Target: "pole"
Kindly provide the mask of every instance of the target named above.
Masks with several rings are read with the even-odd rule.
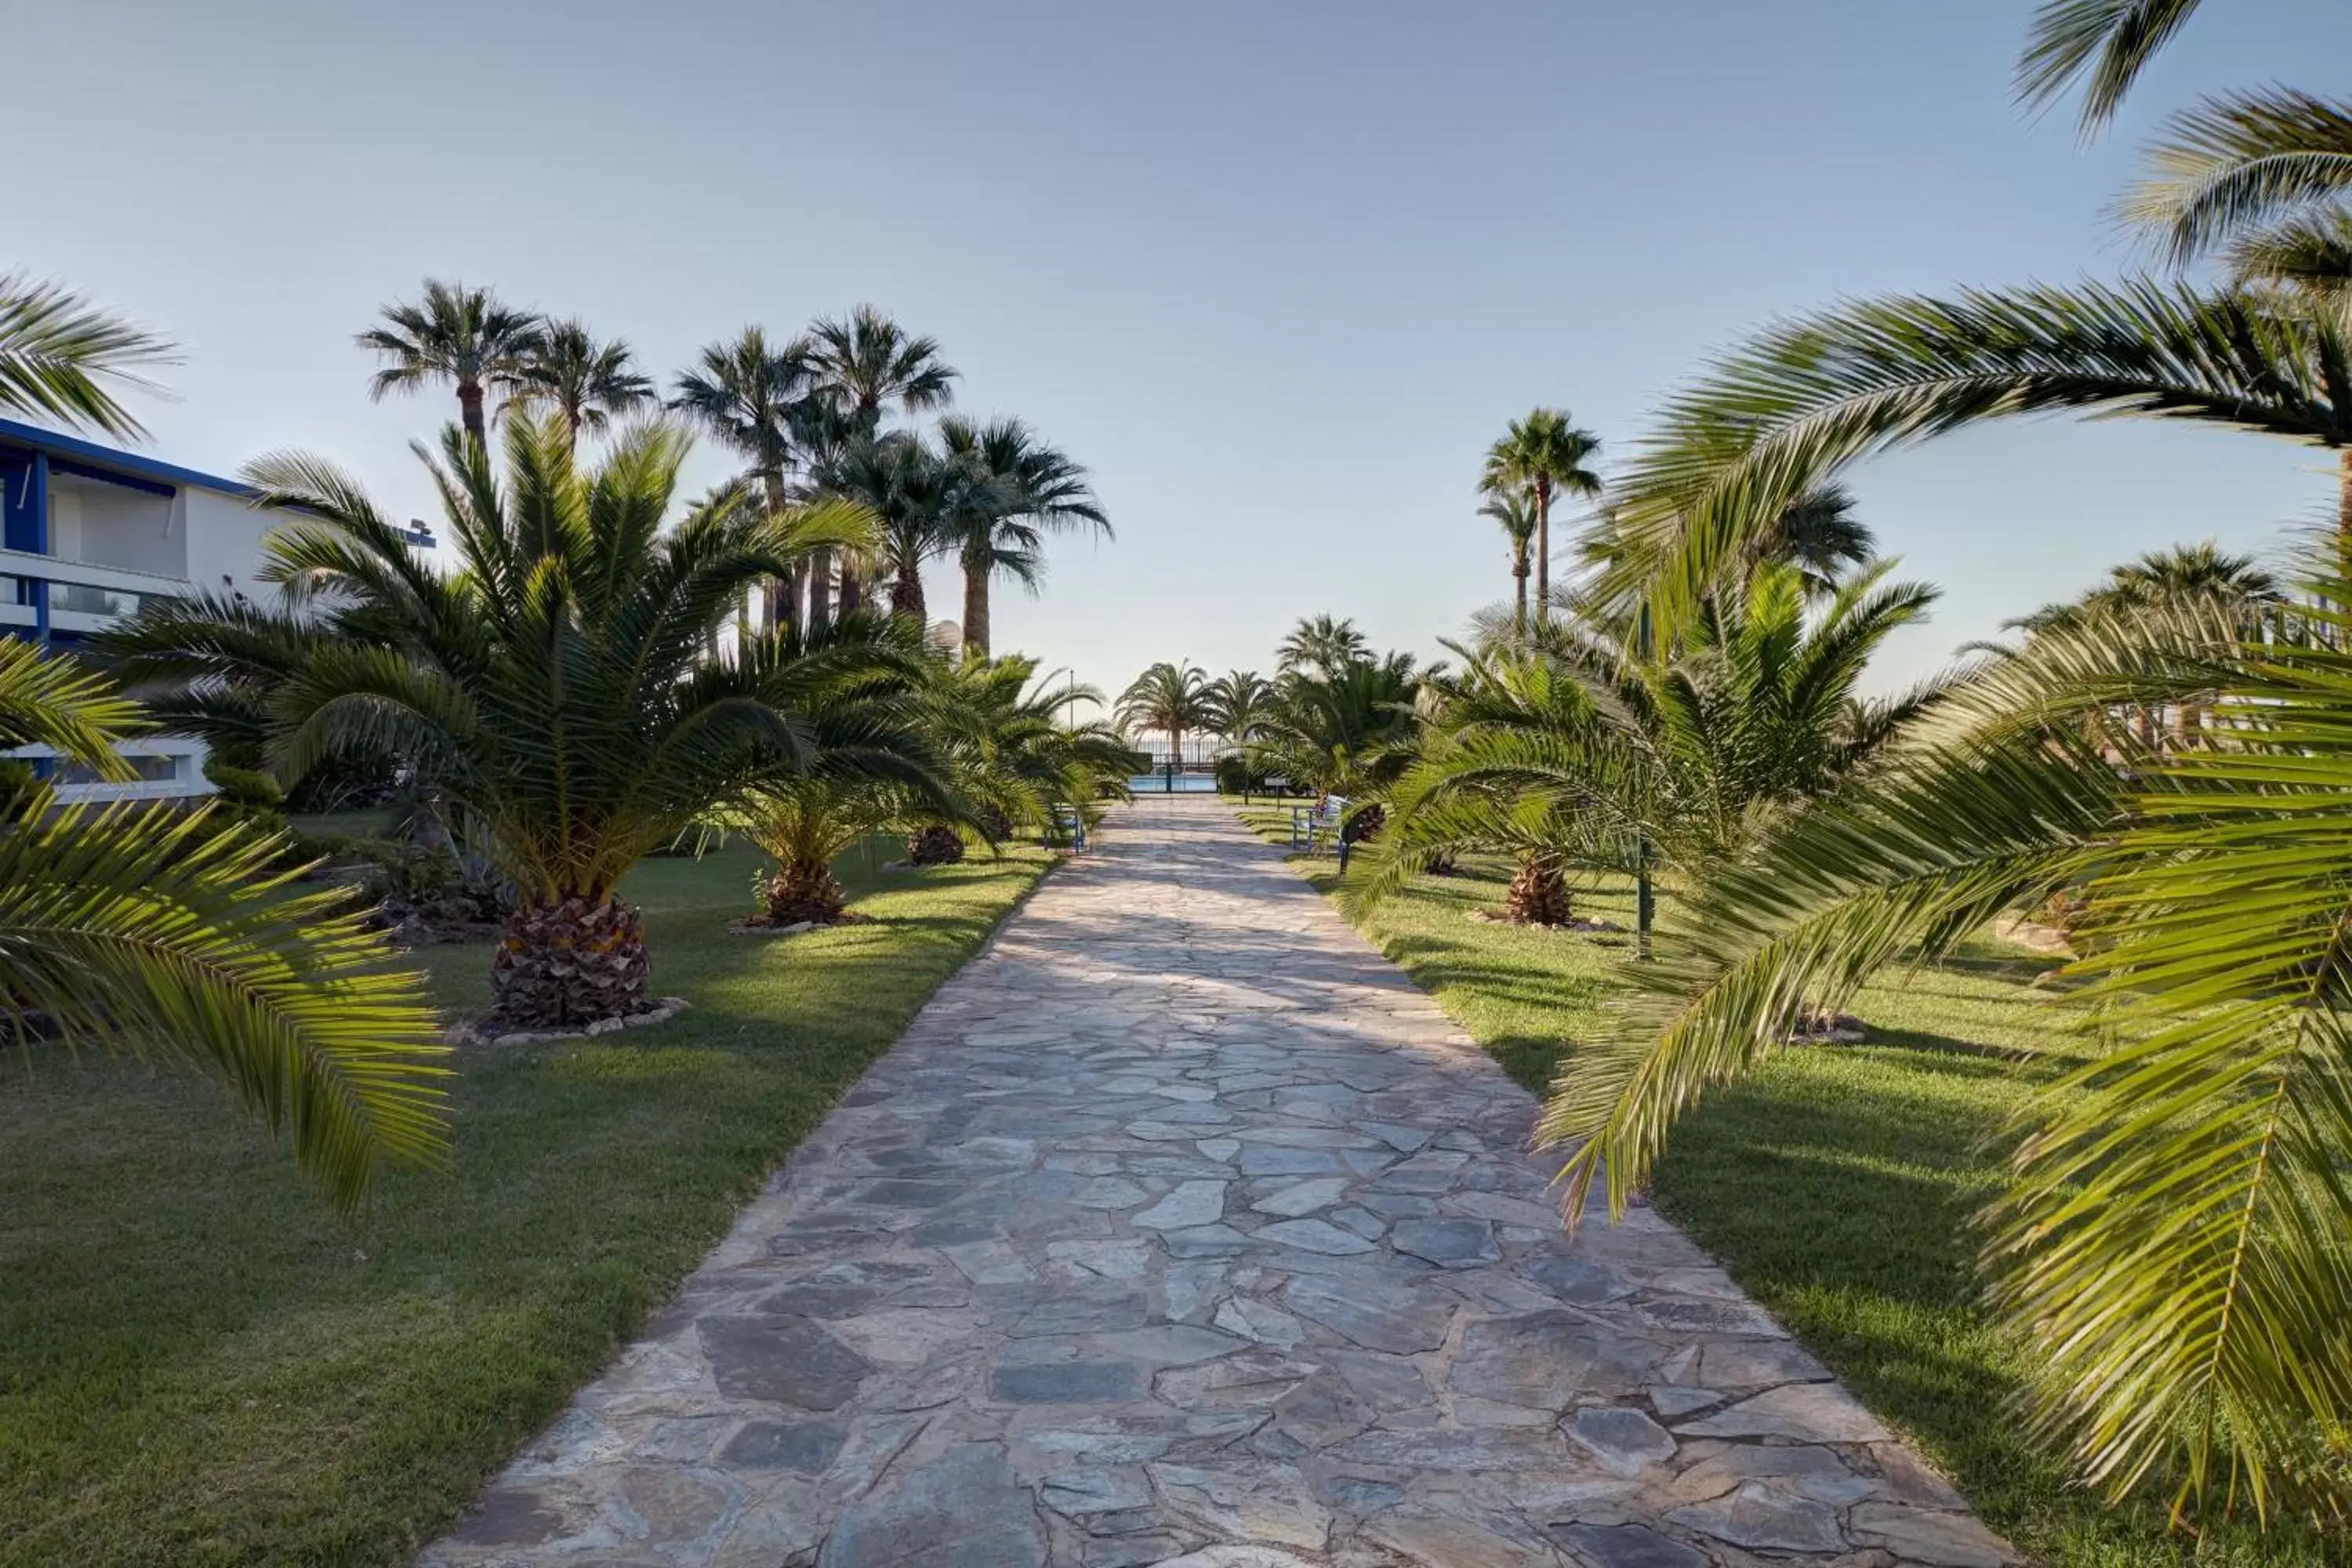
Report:
[[[1637,889],[1637,957],[1646,961],[1651,955],[1651,932],[1654,917],[1654,899],[1649,869],[1652,852],[1650,841],[1645,835],[1637,840],[1636,867]]]

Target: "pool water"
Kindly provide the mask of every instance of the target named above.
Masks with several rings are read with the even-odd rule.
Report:
[[[1131,789],[1137,794],[1187,793],[1214,793],[1216,786],[1213,775],[1179,773],[1171,777],[1163,773],[1132,775],[1129,781]]]

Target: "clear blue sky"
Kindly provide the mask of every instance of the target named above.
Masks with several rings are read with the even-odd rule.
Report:
[[[144,407],[160,456],[219,470],[286,445],[331,456],[405,511],[426,510],[406,439],[448,416],[453,400],[367,402],[353,332],[427,274],[473,280],[629,339],[659,373],[751,320],[782,331],[869,299],[944,341],[971,410],[1022,414],[1093,469],[1119,541],[1059,549],[1043,600],[1000,595],[998,638],[1113,689],[1156,658],[1265,668],[1286,625],[1313,610],[1352,614],[1377,643],[1426,649],[1508,588],[1502,543],[1470,496],[1480,449],[1508,417],[1538,402],[1566,405],[1622,453],[1663,391],[1771,315],[1856,293],[2115,273],[2133,258],[2102,215],[2157,114],[2197,90],[2280,78],[2332,89],[2310,67],[2352,57],[2352,8],[2326,0],[2213,0],[2101,145],[2084,151],[2065,119],[2026,120],[2008,92],[2029,0],[1656,0],[1653,3],[788,4],[788,0],[336,5],[0,0],[0,42],[18,63],[0,98],[10,213],[0,265],[66,279],[182,342],[176,402]],[[1948,593],[1934,624],[1892,652],[1883,680],[1909,675],[2142,548],[2207,536],[2263,547],[2326,497],[2320,454],[2258,437],[2128,424],[2051,423],[1978,434],[1864,468],[1855,485],[1885,548]]]

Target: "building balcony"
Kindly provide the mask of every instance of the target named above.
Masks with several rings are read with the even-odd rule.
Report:
[[[194,584],[186,579],[21,551],[0,549],[0,631],[31,632],[38,626],[45,595],[49,626],[56,631],[84,633],[98,631],[119,617],[133,614],[146,599],[187,596],[194,592]]]

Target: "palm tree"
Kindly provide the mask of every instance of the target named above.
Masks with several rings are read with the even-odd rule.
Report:
[[[1538,622],[1548,616],[1549,592],[1549,516],[1556,495],[1600,496],[1602,487],[1601,478],[1588,466],[1601,445],[1596,435],[1573,426],[1566,410],[1538,408],[1513,423],[1489,450],[1479,484],[1480,493],[1498,499],[1517,491],[1532,500],[1536,515],[1536,605]]]
[[[689,437],[664,423],[633,426],[593,467],[577,467],[563,420],[509,424],[502,481],[480,444],[451,429],[437,461],[421,449],[463,556],[463,570],[446,574],[422,561],[354,482],[325,462],[295,454],[263,458],[246,471],[263,505],[310,514],[271,538],[269,577],[293,588],[311,612],[311,647],[291,670],[253,669],[250,683],[263,687],[272,768],[294,779],[328,759],[394,757],[418,772],[482,830],[520,897],[494,959],[495,1018],[514,1027],[572,1026],[647,1007],[650,966],[639,912],[615,895],[621,879],[644,855],[757,783],[822,762],[800,704],[835,681],[902,658],[873,639],[810,644],[780,631],[744,639],[731,658],[709,658],[706,643],[756,582],[784,575],[817,545],[866,547],[869,522],[846,503],[768,515],[745,486],[726,487],[672,527],[664,526]],[[249,652],[241,631],[161,607],[131,622],[116,643],[137,678],[179,677],[196,704],[215,686],[231,687],[231,716],[251,710],[232,674]]]
[[[109,384],[152,392],[159,389],[139,374],[139,367],[175,363],[172,343],[89,305],[83,298],[54,283],[30,281],[21,275],[0,276],[0,408],[53,419],[69,428],[87,427],[123,439],[144,436],[143,426],[112,396]]]
[[[858,502],[873,514],[880,526],[878,561],[890,576],[891,614],[910,618],[918,629],[928,624],[928,612],[921,575],[921,564],[947,546],[949,521],[959,493],[958,475],[947,461],[915,434],[900,432],[859,444],[830,475],[827,492]],[[852,596],[853,576],[844,574],[845,597]]]
[[[676,376],[669,407],[687,416],[743,458],[760,485],[770,516],[782,518],[789,503],[784,476],[795,458],[795,414],[807,398],[812,374],[809,346],[800,339],[773,347],[761,327],[748,325],[735,339],[705,346],[695,368]],[[797,565],[781,592],[767,584],[767,625],[798,622],[803,568]]]
[[[2261,430],[2336,449],[2342,455],[2338,527],[2352,548],[2352,404],[2336,396],[2336,370],[2352,353],[2345,325],[2323,312],[2273,310],[2253,296],[2143,281],[1859,301],[1785,324],[1719,361],[1709,377],[1669,403],[1659,431],[1616,494],[1619,529],[1628,546],[1619,578],[1641,587],[1669,623],[1685,616],[1789,503],[1862,456],[1994,418],[2053,410],[2142,413]]]
[[[1300,619],[1277,647],[1277,669],[1284,674],[1312,670],[1328,678],[1349,665],[1370,658],[1369,644],[1350,618],[1335,617],[1327,614]]]
[[[1235,669],[1210,683],[1208,690],[1213,714],[1211,721],[1216,732],[1234,745],[1245,746],[1262,731],[1269,717],[1276,694],[1275,686],[1253,671]]]
[[[1384,808],[1372,798],[1411,762],[1411,742],[1418,723],[1413,701],[1423,676],[1410,654],[1391,653],[1378,658],[1364,654],[1327,666],[1316,660],[1289,668],[1277,685],[1273,703],[1246,754],[1256,771],[1282,777],[1321,796],[1346,795],[1353,804],[1344,831],[1350,841],[1367,840],[1380,830]]]
[[[961,470],[961,483],[948,524],[964,576],[962,632],[966,645],[986,658],[992,644],[991,584],[1001,572],[1034,592],[1042,575],[1044,535],[1050,532],[1088,528],[1105,539],[1113,537],[1111,526],[1088,485],[1085,468],[1042,440],[1018,419],[998,419],[981,426],[951,416],[940,421],[942,449]]]
[[[508,308],[488,290],[428,278],[421,301],[389,304],[379,312],[383,324],[359,333],[356,342],[386,361],[370,383],[371,398],[379,401],[393,392],[415,392],[432,381],[447,381],[455,386],[464,431],[478,442],[486,440],[485,389],[519,387],[542,346],[543,320],[536,313]]]
[[[813,759],[806,767],[762,781],[730,820],[777,863],[761,889],[766,919],[772,925],[837,922],[845,918],[846,896],[832,868],[838,857],[856,843],[916,816],[961,820],[969,814],[952,786],[940,746],[926,721],[929,673],[921,658],[919,624],[850,616],[787,651],[789,661],[837,664],[830,678],[806,681],[794,710]],[[874,662],[864,656],[877,648],[890,651],[887,662]]]
[[[419,973],[387,970],[388,941],[365,931],[341,889],[295,891],[292,874],[275,868],[289,848],[282,835],[225,823],[212,808],[163,816],[132,804],[58,805],[53,791],[19,763],[0,768],[0,1040],[53,1037],[67,1044],[191,1063],[216,1075],[250,1115],[289,1136],[296,1162],[342,1210],[358,1207],[376,1165],[387,1159],[436,1164],[447,1152],[437,1024]],[[0,752],[38,743],[108,779],[130,773],[113,743],[141,727],[140,710],[72,660],[47,657],[24,641],[0,638]]]
[[[2198,0],[2042,0],[2033,17],[2032,34],[2016,72],[2020,97],[2034,108],[2048,106],[2079,83],[2084,89],[2079,121],[2086,137],[2104,129],[2155,55],[2180,30],[2195,9]]]
[[[540,343],[520,369],[503,412],[544,404],[562,411],[575,440],[583,430],[601,435],[615,416],[627,415],[654,402],[652,381],[632,368],[632,352],[624,339],[597,342],[582,322],[575,319],[548,324]]]
[[[1433,856],[1481,850],[1514,852],[1549,871],[1580,864],[1632,872],[1637,881],[1638,921],[1646,938],[1651,881],[1660,867],[1696,878],[1740,851],[1772,816],[1819,798],[1865,767],[1926,711],[1937,691],[1933,682],[1894,699],[1863,701],[1855,689],[1870,659],[1892,633],[1923,617],[1936,593],[1922,584],[1886,584],[1890,563],[1858,575],[1817,612],[1807,608],[1802,574],[1788,565],[1760,567],[1742,588],[1713,598],[1672,660],[1628,656],[1615,640],[1574,625],[1555,626],[1526,650],[1506,644],[1475,655],[1425,754],[1393,789],[1397,853],[1370,897],[1384,896]],[[1547,880],[1537,901],[1549,910],[1559,904]]]
[[[1514,626],[1519,635],[1525,636],[1528,626],[1528,577],[1531,570],[1530,547],[1537,531],[1538,517],[1530,499],[1521,493],[1508,492],[1495,497],[1479,509],[1480,515],[1494,520],[1502,527],[1511,546],[1511,574],[1514,580]]]
[[[889,315],[870,305],[860,305],[846,318],[818,320],[807,333],[812,391],[846,420],[851,442],[876,439],[887,412],[919,413],[949,405],[958,372],[945,363],[935,338],[907,333]],[[821,552],[813,567],[810,612],[813,624],[823,625],[824,612],[817,601],[831,589],[832,563]],[[855,609],[859,591],[854,572],[845,572],[841,584],[845,610]]]
[[[1040,676],[1036,661],[1021,655],[986,659],[968,651],[959,662],[934,667],[935,725],[944,738],[957,792],[972,806],[972,821],[989,837],[1001,839],[1020,829],[1034,829],[1050,838],[1071,813],[1089,830],[1101,819],[1103,801],[1129,795],[1129,780],[1149,766],[1149,759],[1133,750],[1113,726],[1099,720],[1076,721],[1076,706],[1100,707],[1102,694],[1056,673]]]
[[[1183,734],[1214,728],[1215,717],[1205,672],[1183,661],[1173,663],[1162,661],[1147,668],[1122,693],[1114,710],[1115,721],[1123,727],[1161,731],[1169,737],[1171,772],[1181,768]]]

